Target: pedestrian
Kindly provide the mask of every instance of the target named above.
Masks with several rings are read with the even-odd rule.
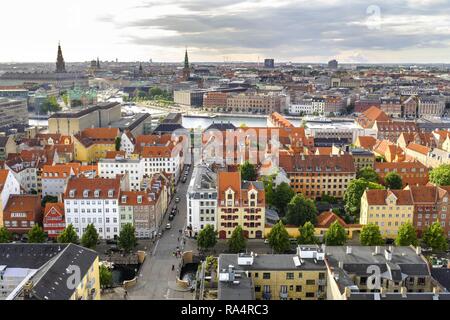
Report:
[[[128,294],[127,290],[125,290],[124,295],[124,299],[127,299]]]
[[[172,265],[172,271],[174,271],[175,267],[176,266]]]

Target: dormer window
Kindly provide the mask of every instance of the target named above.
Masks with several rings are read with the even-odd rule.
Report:
[[[127,196],[122,196],[121,201],[122,203],[126,203],[127,201]]]
[[[111,198],[114,196],[114,190],[112,189],[108,191],[108,197]]]
[[[98,189],[94,191],[94,196],[95,198],[99,198],[100,194],[100,189],[99,191]]]
[[[75,190],[70,190],[69,195],[70,198],[74,198],[75,196]]]
[[[137,202],[138,204],[142,204],[143,197],[142,196],[138,196],[137,198]]]

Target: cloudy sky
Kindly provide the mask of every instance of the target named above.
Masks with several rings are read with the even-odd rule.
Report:
[[[188,47],[192,61],[252,61],[272,57],[279,61],[306,62],[325,62],[332,58],[345,62],[414,62],[450,63],[450,0],[444,0],[262,0],[80,0],[76,1],[60,0],[2,0],[0,6],[0,62],[55,61],[57,42],[61,41],[66,61],[88,61],[98,56],[102,59],[128,61],[146,60],[176,62],[183,60],[184,47]]]

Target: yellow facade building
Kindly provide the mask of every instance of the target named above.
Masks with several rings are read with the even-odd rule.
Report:
[[[118,128],[96,128],[94,129],[86,129],[74,136],[74,159],[77,161],[90,163],[93,162],[97,162],[101,159],[106,158],[107,153],[116,150],[115,142],[120,133]]]
[[[414,207],[413,200],[409,190],[366,190],[363,195],[361,201],[360,224],[365,225],[372,223],[378,225],[380,229],[381,235],[385,238],[395,239],[398,233],[400,226],[408,222],[413,223]]]

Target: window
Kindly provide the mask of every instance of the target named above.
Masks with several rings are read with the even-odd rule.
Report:
[[[286,276],[286,280],[293,280],[294,278],[294,273],[287,273]]]
[[[315,293],[313,292],[308,292],[304,295],[308,298],[314,298],[315,297]]]
[[[263,273],[263,279],[270,279],[270,273]]]
[[[315,285],[315,280],[306,280],[306,285]]]
[[[297,285],[295,291],[298,292],[302,292],[302,286],[301,285]]]

